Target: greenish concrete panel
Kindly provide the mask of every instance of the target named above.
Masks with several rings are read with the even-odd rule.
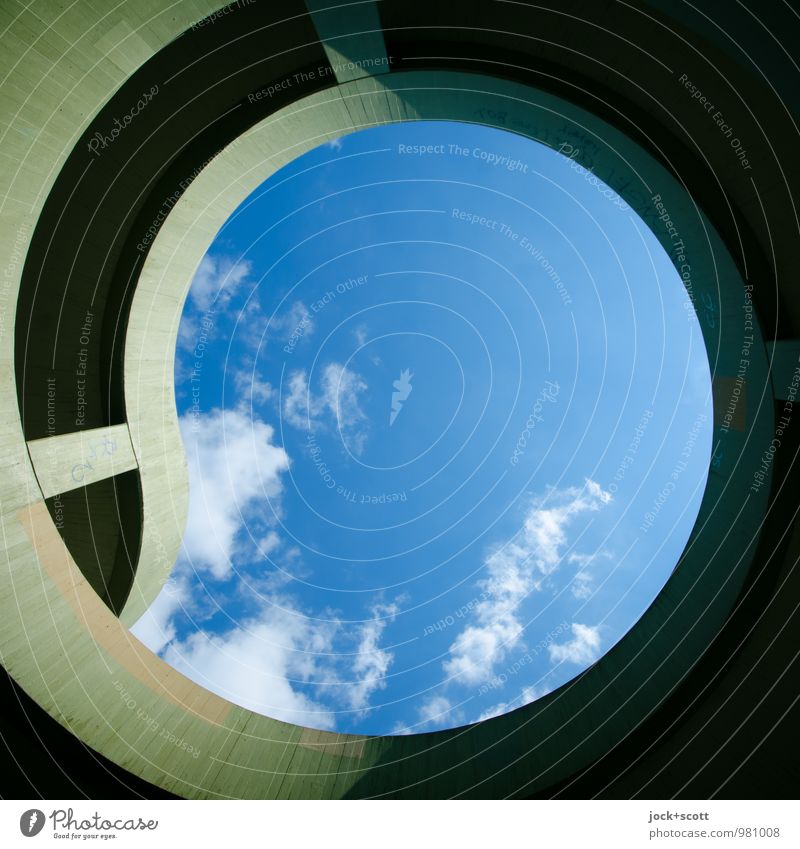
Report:
[[[381,24],[376,4],[372,2],[353,3],[348,0],[305,0],[336,80],[340,84],[364,77],[388,73],[391,69],[391,59],[387,56]]]
[[[46,498],[78,488],[136,468],[137,464],[133,450],[127,425],[123,424],[107,428],[78,431],[28,442],[28,448],[42,493]]]

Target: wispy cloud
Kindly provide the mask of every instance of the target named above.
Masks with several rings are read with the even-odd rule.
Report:
[[[417,721],[413,723],[397,722],[392,729],[392,733],[398,735],[410,734],[447,726],[451,727],[464,722],[464,715],[462,710],[454,706],[450,699],[446,695],[436,694],[425,698],[417,709]]]
[[[508,701],[499,703],[483,711],[475,721],[484,721],[506,713],[514,709],[521,707],[539,699],[551,692],[549,688],[545,686],[533,686],[525,686],[515,698]]]
[[[190,588],[185,580],[172,575],[151,605],[131,628],[132,633],[143,643],[155,653],[160,654],[164,649],[177,635],[174,619],[175,614],[183,607],[190,602]]]
[[[592,663],[599,657],[601,644],[598,625],[593,627],[578,623],[573,623],[571,627],[573,638],[565,643],[551,645],[548,649],[551,661],[555,663],[565,662],[580,665],[586,665]]]
[[[298,370],[289,375],[286,385],[286,389],[283,399],[283,416],[285,421],[297,428],[310,428],[312,421],[312,400],[307,381],[307,376],[305,370]]]
[[[256,418],[251,418],[240,410],[214,410],[196,419],[189,415],[182,416],[180,423],[188,463],[190,490],[188,522],[184,536],[184,553],[195,569],[208,569],[219,579],[229,574],[237,536],[245,521],[244,512],[256,502],[270,502],[275,512],[282,487],[281,474],[289,468],[289,459],[284,449],[274,444],[272,427]]]
[[[315,329],[315,324],[310,311],[302,301],[298,299],[285,311],[271,316],[268,325],[268,337],[282,341],[291,341],[296,345],[303,339],[311,336]]]
[[[242,284],[250,274],[252,269],[251,262],[244,260],[236,260],[231,257],[221,255],[213,256],[208,254],[201,260],[192,282],[189,296],[194,307],[203,313],[213,306],[224,307],[237,292]]]
[[[236,314],[235,335],[241,350],[259,350],[272,344],[283,346],[288,345],[292,352],[314,333],[316,326],[311,312],[300,299],[275,312],[269,312],[258,295],[254,294],[243,304]]]
[[[426,727],[435,727],[444,725],[451,722],[451,714],[453,711],[453,705],[447,697],[441,695],[437,695],[430,698],[423,702],[418,711],[420,725]]]
[[[202,337],[207,342],[215,333],[216,323],[213,319],[213,314],[224,309],[230,301],[248,279],[252,269],[249,261],[239,260],[223,255],[214,256],[207,254],[202,259],[193,279],[188,298],[190,308],[184,310],[178,330],[178,347],[183,351],[194,352]]]
[[[577,599],[582,600],[590,598],[593,592],[593,576],[587,570],[578,570],[570,584],[570,590],[573,596]]]
[[[276,583],[260,597],[257,613],[243,619],[223,632],[200,630],[195,619],[199,600],[193,597],[187,580],[170,581],[155,602],[131,630],[147,646],[192,680],[244,707],[282,720],[327,729],[336,725],[336,704],[358,714],[354,719],[364,718],[371,707],[372,695],[386,687],[386,676],[395,654],[381,647],[382,634],[400,610],[398,603],[372,605],[370,619],[351,630],[329,609],[316,618],[306,615]],[[180,610],[187,614],[195,629],[179,638],[175,617]],[[278,535],[270,533],[265,543],[273,549],[280,546]],[[354,642],[358,645],[354,655],[345,649]]]
[[[467,626],[456,638],[449,649],[450,657],[443,665],[446,675],[462,683],[474,684],[488,679],[497,663],[522,641],[523,628],[518,616],[519,605],[530,593],[539,589],[543,580],[558,567],[568,542],[567,529],[571,521],[583,513],[597,511],[611,500],[611,495],[592,480],[587,480],[583,488],[552,489],[542,498],[535,501],[527,512],[522,527],[512,540],[490,552],[484,563],[486,577],[478,582],[485,598],[473,610],[474,623]]]
[[[575,564],[579,567],[570,583],[570,591],[575,598],[582,600],[591,597],[594,591],[594,575],[589,567],[593,565],[598,558],[609,559],[613,556],[607,551],[602,551],[595,554],[587,554],[571,553],[568,558],[568,564]]]
[[[307,373],[302,369],[289,374],[283,401],[283,414],[286,421],[296,428],[319,428],[323,416],[330,416],[352,451],[357,454],[362,453],[368,434],[368,419],[361,406],[361,398],[368,389],[368,385],[360,375],[335,362],[330,362],[322,368],[318,392],[314,393],[309,387]]]
[[[263,520],[265,511],[260,509],[247,521],[252,508],[263,500],[280,501],[283,474],[290,462],[284,450],[273,443],[273,428],[261,421],[249,417],[241,410],[215,410],[197,420],[187,414],[180,421],[189,464],[190,500],[183,554],[172,578],[153,604],[132,629],[139,639],[188,677],[243,706],[277,718],[325,729],[335,726],[336,709],[312,694],[332,691],[324,684],[343,682],[333,703],[344,703],[348,709],[366,713],[374,693],[386,687],[386,675],[395,654],[380,647],[384,631],[398,613],[398,603],[375,603],[370,610],[371,618],[349,633],[334,613],[325,610],[317,619],[306,615],[285,592],[286,579],[282,571],[248,577],[247,586],[257,588],[258,610],[224,632],[197,630],[202,597],[220,592],[235,563],[239,572],[267,556],[292,563],[300,554]],[[334,650],[334,641],[357,648],[355,653]],[[236,593],[243,584],[239,578],[232,587]],[[201,612],[200,621],[209,621],[208,613]],[[194,631],[184,634],[188,623]]]
[[[335,725],[335,714],[330,708],[313,699],[302,686],[313,680],[317,672],[320,653],[329,645],[337,625],[307,618],[284,599],[281,604],[266,604],[258,615],[221,634],[193,633],[184,640],[171,642],[164,653],[164,659],[176,669],[203,686],[244,707],[281,720],[318,728],[329,729]]]
[[[323,369],[322,380],[322,397],[324,406],[328,408],[335,417],[338,429],[352,439],[354,453],[361,454],[367,434],[365,425],[367,418],[360,405],[360,397],[369,388],[361,376],[338,363],[330,363]]]
[[[346,698],[351,708],[362,711],[368,707],[370,699],[377,690],[385,689],[386,685],[385,676],[394,659],[394,654],[380,647],[380,641],[387,626],[398,613],[398,604],[379,604],[371,608],[372,618],[361,626],[358,647],[352,666],[353,681],[349,683],[346,689]]]
[[[244,403],[247,408],[253,405],[258,405],[266,403],[273,398],[275,391],[271,384],[263,379],[260,372],[257,368],[241,368],[232,372],[232,378],[235,391],[237,395]]]

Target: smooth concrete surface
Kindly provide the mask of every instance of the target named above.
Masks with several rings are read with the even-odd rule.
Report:
[[[137,464],[127,425],[123,424],[108,428],[78,431],[28,442],[30,456],[39,485],[45,498],[70,491],[136,468]]]

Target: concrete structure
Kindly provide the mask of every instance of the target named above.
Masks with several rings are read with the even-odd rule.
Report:
[[[728,35],[697,13],[678,19],[672,6],[661,2],[510,4],[284,2],[280,4],[130,1],[104,13],[81,1],[63,11],[49,1],[3,13],[2,129],[4,154],[0,312],[0,518],[5,546],[0,569],[0,656],[15,685],[55,720],[103,756],[112,775],[130,773],[170,793],[191,797],[280,797],[614,795],[707,795],[737,788],[737,767],[769,759],[774,782],[797,782],[796,767],[770,741],[793,717],[791,626],[796,624],[798,532],[795,457],[799,428],[792,414],[800,303],[792,278],[800,249],[795,205],[796,67],[741,15],[726,13]],[[469,120],[519,133],[561,150],[614,188],[649,225],[676,263],[700,318],[715,382],[715,445],[709,481],[696,527],[670,581],[639,623],[601,661],[568,685],[529,706],[472,727],[398,738],[366,738],[311,731],[251,713],[199,687],[156,658],[126,630],[159,592],[176,558],[187,511],[186,467],[176,419],[172,370],[179,316],[194,271],[216,232],[235,206],[278,167],[329,138],[392,120]],[[775,37],[798,24],[772,11],[779,24]]]

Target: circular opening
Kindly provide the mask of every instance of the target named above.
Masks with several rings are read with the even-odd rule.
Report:
[[[274,174],[233,213],[201,262],[184,309],[176,358],[178,410],[190,471],[190,506],[184,546],[171,580],[134,630],[145,643],[193,680],[250,709],[302,725],[362,734],[405,733],[462,725],[522,706],[570,680],[597,660],[632,627],[671,575],[697,517],[708,471],[712,421],[709,365],[694,307],[671,260],[645,224],[616,193],[573,159],[568,143],[556,150],[501,130],[453,122],[415,122],[364,130],[319,147]]]

